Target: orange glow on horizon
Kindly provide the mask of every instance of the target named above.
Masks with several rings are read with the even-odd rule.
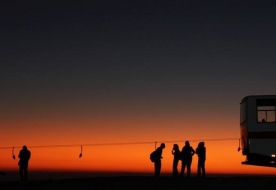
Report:
[[[186,118],[177,118],[172,116],[160,119],[156,118],[152,119],[148,117],[137,119],[131,117],[124,120],[115,118],[97,120],[93,121],[89,119],[85,120],[80,119],[42,120],[40,118],[29,121],[9,121],[3,122],[5,129],[1,134],[1,147],[11,147],[10,149],[0,149],[1,159],[1,163],[0,170],[18,170],[18,158],[12,160],[12,146],[16,147],[14,151],[16,158],[20,149],[23,145],[27,145],[32,153],[32,155],[29,165],[30,171],[34,170],[55,171],[83,171],[91,172],[95,171],[106,172],[131,172],[144,173],[153,172],[153,164],[149,159],[150,152],[154,149],[154,141],[158,141],[157,147],[163,139],[167,147],[163,150],[162,172],[171,174],[173,157],[171,150],[174,143],[178,144],[181,149],[185,140],[189,140],[194,149],[200,140],[209,139],[237,138],[237,140],[213,141],[204,141],[207,149],[206,173],[233,174],[275,174],[275,169],[263,167],[242,165],[241,163],[246,158],[237,151],[238,147],[239,127],[236,125],[236,121],[229,122],[223,126],[219,124],[226,118],[221,118],[215,121],[215,118],[207,118],[204,120],[197,120],[193,117],[189,120]],[[68,147],[59,147],[31,148],[42,145],[75,145],[117,143],[124,143],[126,142],[153,142],[152,144],[107,145],[101,146],[83,146],[82,158],[78,158],[81,150],[80,146]],[[196,173],[197,156],[193,156],[192,173]],[[175,130],[170,130],[172,125]],[[233,130],[233,125],[238,127]],[[178,167],[180,171],[181,161]],[[201,126],[200,131],[198,126]],[[214,125],[215,122],[219,123]]]

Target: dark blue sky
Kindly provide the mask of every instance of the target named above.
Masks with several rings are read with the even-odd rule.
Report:
[[[100,0],[96,1],[72,1],[9,1],[1,4],[0,20],[1,24],[1,54],[0,58],[1,66],[0,100],[2,113],[30,107],[40,107],[53,105],[73,104],[85,106],[102,106],[104,101],[106,107],[115,106],[131,105],[135,107],[144,106],[159,109],[169,106],[173,109],[188,106],[213,105],[218,104],[219,108],[223,108],[222,101],[233,109],[238,109],[238,103],[244,96],[254,94],[276,94],[275,85],[276,77],[275,73],[276,15],[275,6],[272,1],[146,1],[139,0],[123,1]]]

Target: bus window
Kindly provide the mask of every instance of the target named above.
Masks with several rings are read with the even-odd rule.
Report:
[[[260,122],[267,122],[271,123],[272,122],[276,122],[276,106],[257,106],[257,117],[258,115],[257,121]]]
[[[275,108],[274,106],[274,110],[270,111],[267,111],[267,122],[275,122],[276,120],[275,115],[276,111],[275,113]]]

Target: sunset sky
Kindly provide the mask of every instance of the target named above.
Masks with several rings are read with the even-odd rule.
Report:
[[[188,1],[100,0],[50,1],[9,1],[1,3],[0,20],[1,24],[0,37],[1,44],[0,69],[0,140],[0,170],[18,170],[18,159],[12,160],[12,146],[16,157],[22,145],[27,145],[31,151],[30,170],[126,171],[135,172],[153,172],[153,165],[149,159],[149,154],[154,148],[154,141],[159,146],[161,142],[166,142],[162,171],[171,173],[173,156],[170,151],[175,142],[182,148],[187,139],[195,149],[199,141],[205,140],[207,151],[206,172],[213,173],[276,174],[276,169],[241,165],[245,158],[238,150],[239,142],[239,102],[248,95],[276,94],[275,82],[276,58],[276,13],[273,1],[237,1],[233,0],[215,1]],[[191,170],[195,171],[197,159],[195,155]],[[79,159],[80,145],[83,145],[83,157]],[[121,145],[111,143],[134,143]]]

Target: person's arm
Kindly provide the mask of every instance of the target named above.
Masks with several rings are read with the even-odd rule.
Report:
[[[171,152],[174,156],[175,154],[175,150],[172,150]]]
[[[192,157],[195,153],[195,150],[191,147]]]

